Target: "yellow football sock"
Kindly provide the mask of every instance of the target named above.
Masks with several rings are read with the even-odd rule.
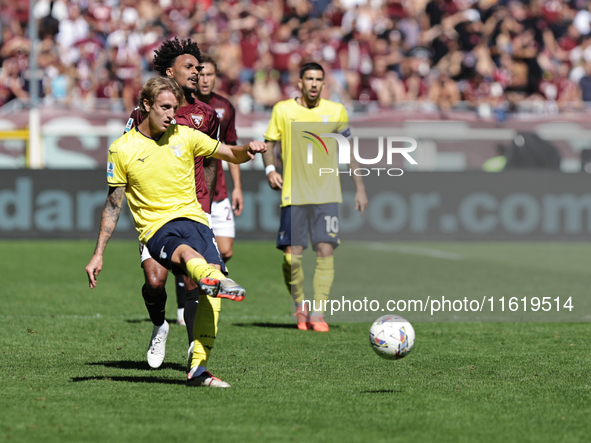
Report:
[[[327,257],[317,257],[316,262],[316,267],[313,282],[314,296],[313,311],[316,313],[324,313],[325,307],[325,302],[328,300],[330,292],[334,279],[334,256],[329,256]]]
[[[190,277],[197,283],[203,278],[213,278],[221,280],[226,278],[223,273],[207,263],[205,259],[201,258],[194,258],[187,261],[186,266],[187,271]]]
[[[199,296],[199,303],[194,325],[194,346],[191,364],[191,368],[198,366],[206,367],[208,358],[212,350],[217,333],[217,329],[219,315],[221,308],[221,299],[211,297],[203,294]]]
[[[283,266],[282,266],[285,282],[289,291],[296,303],[301,303],[304,299],[303,285],[304,279],[304,274],[302,266],[302,255],[297,255],[284,253]]]

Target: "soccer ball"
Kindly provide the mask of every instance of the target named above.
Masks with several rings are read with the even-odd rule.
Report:
[[[386,315],[379,318],[371,325],[369,337],[371,346],[378,356],[388,360],[393,360],[405,357],[413,349],[415,338],[415,332],[411,324],[405,319],[396,315]]]

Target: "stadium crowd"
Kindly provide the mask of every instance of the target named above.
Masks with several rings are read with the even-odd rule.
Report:
[[[445,113],[451,109],[464,108],[503,112],[523,106],[551,107],[557,111],[582,108],[591,98],[591,0],[227,0],[37,0],[34,11],[39,24],[39,71],[45,103],[92,107],[99,101],[109,103],[112,109],[132,109],[141,86],[150,75],[153,52],[164,39],[190,37],[217,59],[220,70],[218,92],[229,97],[240,113],[270,109],[279,100],[297,95],[298,68],[305,61],[319,61],[327,70],[327,97],[348,105],[388,108],[409,103]],[[28,0],[0,0],[0,106],[15,98],[28,98]]]

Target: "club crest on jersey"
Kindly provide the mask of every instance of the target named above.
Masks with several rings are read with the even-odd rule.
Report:
[[[217,115],[220,120],[224,120],[223,119],[225,115],[225,109],[223,108],[216,108],[215,110]]]
[[[191,119],[195,127],[198,128],[202,125],[203,121],[203,115],[199,115],[191,114]]]
[[[320,115],[321,118],[322,116],[322,120],[324,124],[328,124],[329,122],[329,120],[331,116],[329,115]]]
[[[182,143],[180,143],[174,146],[170,146],[170,149],[172,149],[176,157],[181,157],[182,153],[181,147],[182,149]]]

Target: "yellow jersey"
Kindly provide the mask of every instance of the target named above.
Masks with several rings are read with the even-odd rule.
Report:
[[[207,218],[196,196],[194,170],[194,157],[199,156],[212,156],[217,150],[220,143],[197,130],[181,125],[171,124],[158,140],[150,138],[141,133],[136,127],[119,138],[109,147],[107,171],[107,181],[110,187],[125,187],[125,193],[140,241],[145,244],[165,223],[178,218],[187,218],[208,225]]]
[[[321,99],[315,108],[308,108],[299,104],[294,98],[277,103],[273,108],[270,123],[264,136],[267,141],[281,141],[281,155],[283,166],[283,184],[281,206],[342,202],[342,196],[338,171],[338,151],[336,139],[329,137],[320,137],[320,133],[338,133],[348,138],[350,134],[347,113],[343,105],[327,100]],[[319,173],[321,168],[326,171],[332,169],[333,173]]]

